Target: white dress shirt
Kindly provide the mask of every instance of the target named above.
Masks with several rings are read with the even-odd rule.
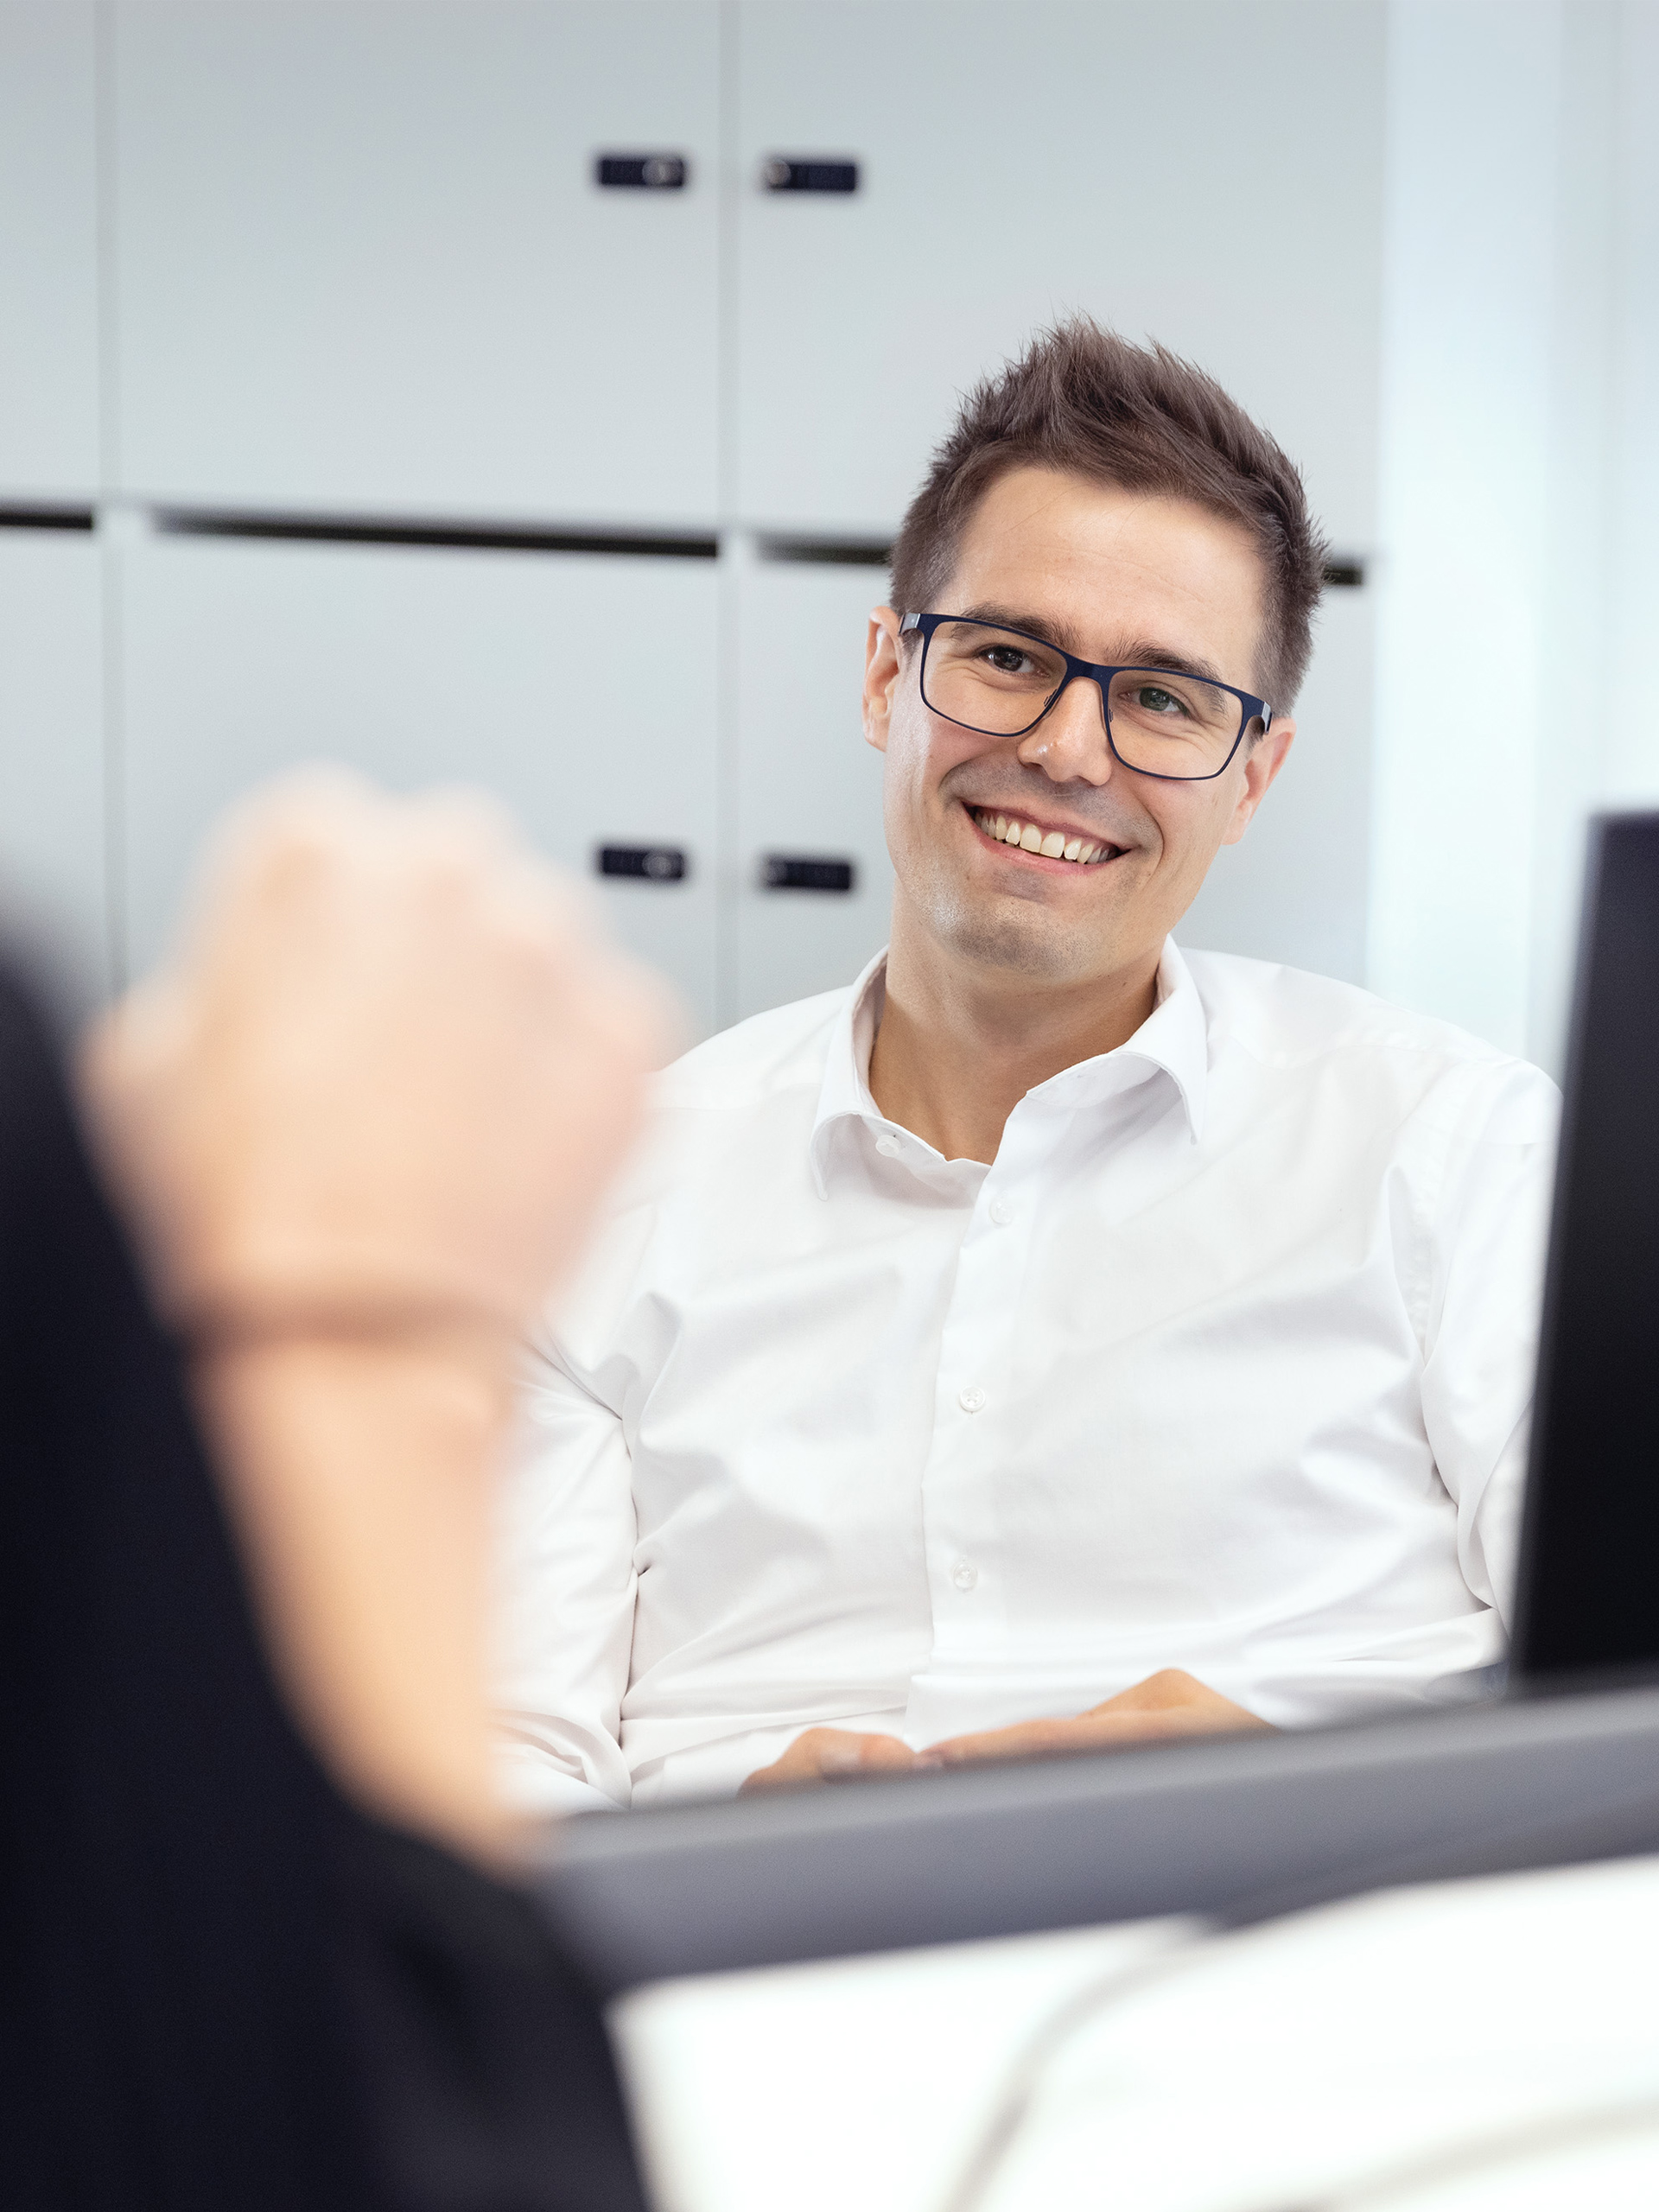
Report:
[[[507,1789],[524,1806],[567,1810],[732,1789],[813,1724],[893,1732],[917,1748],[953,1733],[1084,1710],[1161,1667],[1180,1666],[1276,1725],[1319,1723],[1435,1695],[1445,1679],[1499,1657],[1516,1544],[1557,1099],[1545,1076],[1459,1032],[1317,976],[1169,944],[1156,1008],[1129,1042],[1035,1086],[1012,1112],[993,1164],[950,1161],[877,1109],[866,1080],[886,975],[879,958],[851,988],[755,1017],[695,1049],[662,1077],[651,1134],[577,1282],[534,1351],[519,1441],[502,1489],[500,1696]]]

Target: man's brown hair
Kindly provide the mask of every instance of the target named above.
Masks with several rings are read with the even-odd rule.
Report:
[[[1261,555],[1265,586],[1261,665],[1253,676],[1274,709],[1288,711],[1300,687],[1313,649],[1312,619],[1323,588],[1327,543],[1310,516],[1300,472],[1277,443],[1207,373],[1160,345],[1138,346],[1079,315],[1036,336],[1021,356],[971,391],[906,517],[891,559],[893,599],[899,611],[933,611],[954,569],[962,531],[983,493],[999,477],[1020,466],[1038,466],[1093,479],[1132,492],[1182,499],[1245,527]]]

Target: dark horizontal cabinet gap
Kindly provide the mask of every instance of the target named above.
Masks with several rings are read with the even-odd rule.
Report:
[[[596,873],[606,878],[626,878],[660,883],[684,881],[689,873],[688,855],[683,849],[661,846],[606,845],[596,851]]]
[[[890,566],[893,540],[764,533],[758,538],[757,548],[760,558],[767,562],[836,566],[872,566],[884,568]]]
[[[0,504],[0,529],[92,531],[95,528],[96,518],[93,508],[55,504],[47,505]]]
[[[604,188],[676,190],[683,188],[689,181],[690,166],[683,156],[651,152],[647,154],[601,154],[595,157],[594,172],[596,184]]]
[[[327,515],[233,513],[189,509],[163,509],[154,512],[154,526],[163,535],[473,550],[640,556],[713,560],[720,547],[716,535],[569,529],[530,525]]]

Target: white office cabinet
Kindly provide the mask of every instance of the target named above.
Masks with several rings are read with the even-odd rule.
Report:
[[[105,904],[105,830],[102,682],[101,556],[89,532],[0,531],[0,906],[63,948],[94,989],[110,981]]]
[[[709,521],[716,512],[718,37],[715,0],[114,0],[115,192],[118,213],[119,483],[137,496],[222,507],[672,525]],[[674,155],[690,164],[683,189],[600,189],[594,176],[603,153]]]
[[[99,480],[98,308],[94,0],[0,0],[0,505],[88,497]]]
[[[690,865],[684,880],[594,882],[621,939],[665,972],[683,995],[696,1034],[714,1026],[716,592],[713,562],[289,544],[160,537],[125,552],[122,566],[127,871],[132,951],[142,963],[162,943],[200,834],[219,809],[249,785],[305,760],[341,760],[397,789],[458,782],[487,788],[506,801],[540,849],[593,880],[594,848],[603,842],[683,849]]]
[[[1196,359],[1271,427],[1305,468],[1313,502],[1344,550],[1363,551],[1373,541],[1379,301],[1384,6],[1382,0],[1194,0],[1154,7],[1141,0],[1038,1],[1014,10],[995,0],[746,0],[741,8],[738,507],[747,520],[791,528],[880,533],[894,527],[964,390],[1060,312],[1084,308],[1135,339],[1149,334]],[[762,189],[766,160],[809,156],[857,161],[855,193]]]
[[[893,878],[880,817],[881,758],[863,741],[860,707],[868,613],[887,596],[885,569],[750,562],[739,570],[739,771],[737,781],[738,860],[735,1014],[741,1016],[849,982],[887,938]],[[842,862],[851,868],[851,889],[837,889]]]
[[[1313,662],[1296,709],[1297,734],[1288,759],[1241,842],[1221,849],[1197,899],[1174,934],[1182,945],[1246,954],[1363,983],[1366,978],[1375,632],[1375,601],[1369,592],[1339,588],[1328,593],[1320,614]]]

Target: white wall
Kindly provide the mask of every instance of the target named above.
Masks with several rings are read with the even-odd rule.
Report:
[[[1373,987],[1559,1068],[1576,931],[1585,817],[1597,804],[1659,802],[1659,728],[1643,708],[1659,583],[1651,519],[1659,499],[1659,435],[1652,414],[1659,355],[1659,8],[1653,0],[1392,0],[1389,30],[1384,260],[1376,742],[1369,969]]]

